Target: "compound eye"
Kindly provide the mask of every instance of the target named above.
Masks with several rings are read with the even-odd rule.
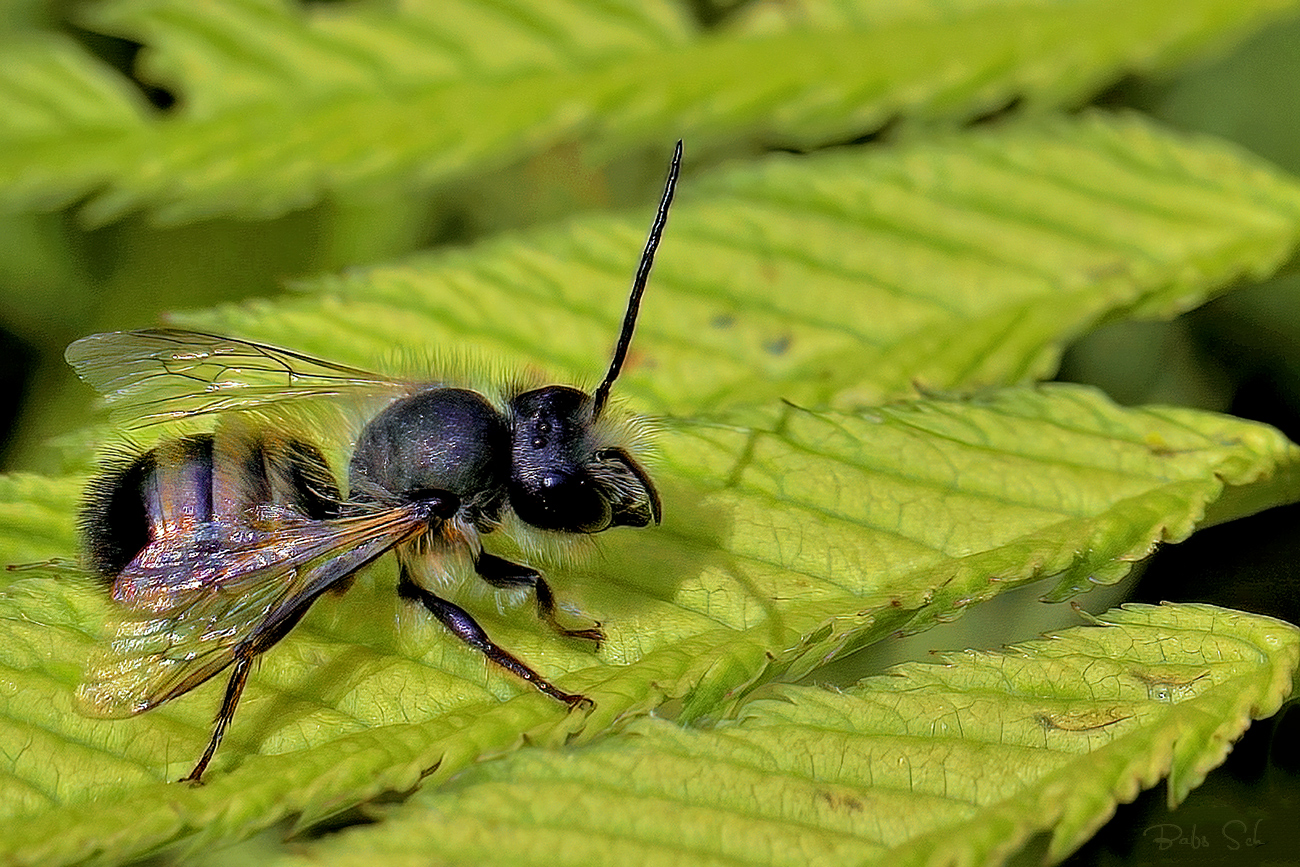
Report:
[[[612,506],[601,489],[585,476],[553,471],[548,471],[514,481],[510,496],[511,503],[522,520],[541,529],[587,534],[599,532],[609,527],[613,521]]]

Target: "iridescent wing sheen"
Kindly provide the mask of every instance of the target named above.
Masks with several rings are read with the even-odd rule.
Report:
[[[115,419],[133,427],[231,410],[248,410],[298,399],[355,395],[396,395],[411,389],[407,382],[268,345],[218,335],[175,329],[151,329],[138,331],[99,333],[77,340],[68,347],[64,356],[80,377],[103,395]]]
[[[93,717],[120,717],[142,712],[192,689],[231,664],[238,650],[261,652],[281,638],[318,596],[395,546],[416,537],[430,528],[430,504],[415,503],[332,520],[313,521],[265,506],[258,521],[216,522],[152,541],[116,579],[112,596],[123,607],[114,638],[91,662],[77,696],[82,712]]]

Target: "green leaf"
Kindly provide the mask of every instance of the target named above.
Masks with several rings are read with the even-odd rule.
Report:
[[[388,828],[312,844],[312,858],[345,860],[359,849],[461,861],[480,832],[493,840],[480,861],[537,846],[562,823],[508,830],[510,797],[576,794],[666,840],[653,855],[755,858],[997,859],[1035,832],[1051,832],[1053,858],[1073,848],[1121,801],[1171,768],[1171,800],[1180,800],[1253,716],[1274,712],[1296,668],[1295,630],[1256,618],[1188,606],[1112,614],[1113,625],[1006,654],[909,669],[841,695],[774,685],[899,631],[923,630],[1007,589],[1050,576],[1055,599],[1121,577],[1140,557],[1205,525],[1300,499],[1300,450],[1271,428],[1205,413],[1157,408],[1125,410],[1088,388],[1013,386],[1052,373],[1062,344],[1108,319],[1173,316],[1240,281],[1267,276],[1296,251],[1298,182],[1217,142],[1180,137],[1136,118],[1039,116],[953,133],[952,124],[1019,101],[1034,112],[1075,103],[1121,75],[1164,67],[1295,8],[1296,2],[922,2],[753,5],[727,27],[701,34],[674,5],[612,1],[353,4],[123,0],[85,7],[85,25],[143,41],[139,73],[179,97],[173,111],[153,114],[126,81],[64,39],[34,35],[7,46],[0,74],[0,200],[20,210],[87,199],[91,221],[143,207],[160,220],[278,214],[328,196],[378,237],[420,237],[421,192],[577,142],[575,162],[687,138],[688,165],[620,393],[634,409],[659,413],[654,472],[668,516],[660,529],[606,534],[597,549],[543,563],[561,600],[602,621],[611,639],[598,655],[539,626],[528,605],[499,610],[492,598],[462,599],[494,638],[561,684],[596,701],[591,713],[571,713],[500,672],[394,598],[391,565],[369,570],[347,596],[322,598],[302,624],[264,656],[204,788],[176,786],[207,741],[223,684],[215,681],[133,720],[86,720],[72,711],[72,693],[111,616],[104,588],[72,569],[0,571],[0,860],[13,864],[110,863],[208,852],[289,819],[302,826],[394,792],[427,791]],[[187,315],[184,321],[359,364],[435,374],[446,366],[408,363],[432,351],[463,353],[509,373],[536,368],[579,383],[600,373],[649,215],[639,209],[311,282],[298,297]],[[72,556],[81,478],[0,478],[0,563]],[[852,139],[899,120],[873,145],[708,170],[721,154]],[[947,777],[853,778],[845,754],[879,757],[855,768],[951,769],[980,785],[979,797],[951,798]],[[638,797],[675,797],[694,820],[660,827],[616,786]],[[578,823],[543,854],[579,852],[603,827]],[[211,269],[198,226],[184,265]],[[354,430],[329,430],[337,468]],[[371,215],[397,200],[404,210],[383,227]],[[809,795],[802,803],[769,796],[776,786]],[[682,794],[683,768],[708,774]],[[438,838],[418,850],[406,834]]]
[[[1171,314],[1237,276],[1268,272],[1295,247],[1295,183],[1213,143],[1182,141],[1139,121],[1094,116],[964,134],[875,156],[809,158],[807,167],[780,160],[702,180],[674,213],[646,306],[627,391],[633,402],[687,412],[717,394],[709,419],[661,419],[655,475],[664,495],[667,523],[657,531],[608,535],[597,559],[548,565],[559,597],[604,622],[610,639],[599,657],[540,628],[526,608],[501,614],[488,599],[467,602],[495,640],[597,705],[591,715],[571,714],[500,673],[396,601],[388,568],[372,569],[345,598],[323,598],[301,626],[263,658],[205,788],[176,787],[206,741],[222,684],[214,682],[137,719],[87,720],[72,712],[71,694],[109,613],[102,589],[76,577],[10,573],[0,607],[8,641],[0,649],[1,808],[18,827],[0,845],[18,863],[124,862],[166,847],[232,841],[295,814],[304,824],[383,794],[443,782],[481,757],[532,743],[592,742],[647,712],[700,722],[727,718],[756,689],[903,630],[918,630],[1008,588],[1055,575],[1057,597],[1121,576],[1160,541],[1180,541],[1197,525],[1300,499],[1297,449],[1270,428],[1183,409],[1121,410],[1091,390],[1061,386],[994,390],[962,398],[937,395],[860,411],[814,411],[772,401],[773,393],[857,404],[865,395],[898,394],[915,375],[946,386],[1014,380],[1037,368],[1071,332],[1106,316]],[[607,350],[611,331],[646,222],[641,214],[621,222],[597,219],[321,282],[313,295],[190,316],[189,321],[359,363],[444,341],[507,364],[586,372]],[[78,479],[17,477],[1,490],[0,539],[9,562],[70,555]],[[967,337],[985,353],[920,354],[910,344]],[[870,366],[858,363],[864,345],[885,347]],[[829,385],[820,380],[830,363],[850,370]],[[863,285],[879,300],[862,313]]]
[[[221,213],[265,217],[313,203],[326,193],[345,195],[431,184],[508,165],[557,144],[579,141],[601,154],[684,136],[698,149],[754,139],[800,146],[860,136],[900,113],[913,120],[962,120],[1020,100],[1037,108],[1071,104],[1124,74],[1160,68],[1296,7],[1282,0],[1186,0],[1139,3],[1093,0],[1061,4],[1000,0],[950,7],[902,3],[877,16],[871,4],[844,4],[838,14],[781,19],[709,33],[696,32],[674,4],[577,1],[565,4],[459,2],[304,11],[281,0],[242,0],[197,4],[176,0],[123,0],[86,7],[87,24],[146,43],[142,71],[177,93],[180,106],[166,117],[146,117],[123,101],[117,76],[85,58],[70,59],[64,46],[44,44],[23,59],[23,73],[6,89],[0,77],[0,190],[11,207],[47,206],[93,193],[84,215],[99,222],[137,208],[150,208],[163,221],[188,221]],[[86,118],[81,108],[88,93],[113,93],[111,116]],[[31,112],[32,92],[40,92],[42,111]]]
[[[0,649],[0,678],[11,687],[0,699],[0,755],[7,756],[5,807],[21,822],[0,845],[18,863],[70,863],[99,850],[101,860],[119,862],[180,841],[193,845],[240,836],[296,813],[310,821],[382,793],[445,780],[484,754],[511,751],[525,740],[543,744],[593,740],[650,709],[692,720],[724,717],[759,684],[808,671],[820,662],[892,634],[954,616],[972,602],[1046,575],[1059,575],[1059,592],[1116,579],[1158,542],[1182,539],[1228,484],[1248,491],[1252,507],[1300,499],[1299,450],[1270,428],[1191,410],[1122,410],[1087,388],[1057,386],[1003,390],[965,399],[930,398],[852,415],[801,410],[753,411],[748,423],[677,424],[661,437],[665,527],[653,532],[610,534],[598,560],[552,573],[559,596],[604,622],[609,640],[598,657],[539,628],[526,608],[504,616],[483,603],[469,605],[494,639],[597,704],[590,714],[573,714],[516,683],[410,611],[400,618],[388,570],[372,570],[344,599],[323,598],[299,628],[264,657],[205,787],[195,789],[162,782],[187,771],[206,739],[221,685],[214,682],[137,719],[106,721],[79,718],[70,697],[108,607],[100,589],[66,577],[22,576],[0,598],[8,641]]]
[[[525,749],[473,768],[444,787],[427,788],[378,823],[309,845],[285,864],[368,865],[495,863],[526,864],[1000,864],[1037,832],[1050,833],[1049,860],[1058,860],[1081,844],[1123,802],[1168,776],[1170,805],[1176,805],[1223,757],[1251,720],[1274,714],[1288,693],[1300,660],[1300,630],[1279,621],[1200,605],[1125,606],[1086,626],[997,652],[946,656],[943,664],[905,665],[841,693],[787,686],[746,705],[737,721],[689,731],[659,719],[642,719],[600,744],[575,750]]]
[[[22,38],[3,42],[4,64],[0,66],[0,151],[6,154],[0,158],[0,194],[5,202],[31,208],[52,208],[95,187],[120,165],[116,142],[145,130],[148,116],[126,82],[111,74],[68,38],[27,32]],[[44,153],[23,153],[32,146],[42,149]]]
[[[1292,255],[1300,235],[1300,184],[1219,142],[1175,136],[1138,118],[1092,114],[1079,119],[1056,118],[940,137],[881,151],[862,149],[796,158],[775,157],[682,183],[645,300],[633,358],[618,387],[648,411],[698,417],[732,405],[788,400],[811,404],[869,405],[922,388],[965,388],[1051,376],[1064,344],[1112,317],[1168,317],[1201,303],[1237,279],[1262,279]],[[366,366],[387,351],[410,359],[444,348],[517,367],[536,366],[566,380],[594,381],[610,344],[649,218],[643,211],[620,219],[593,215],[547,230],[302,284],[308,295],[184,315],[177,320],[203,330],[237,333]]]
[[[302,625],[264,657],[205,788],[166,783],[187,771],[207,739],[220,682],[130,721],[86,720],[72,712],[71,694],[108,615],[103,590],[75,577],[10,573],[0,607],[8,642],[0,651],[0,755],[7,756],[0,807],[21,824],[0,846],[17,863],[123,862],[168,846],[232,841],[294,814],[306,823],[390,791],[444,781],[479,758],[530,743],[592,742],[650,710],[698,722],[728,717],[753,690],[903,630],[918,630],[1008,588],[1056,575],[1056,597],[1120,577],[1159,542],[1182,540],[1194,527],[1300,499],[1297,449],[1269,427],[1175,409],[1121,410],[1091,390],[1058,386],[927,397],[858,411],[814,411],[773,401],[773,395],[852,406],[905,391],[914,379],[942,387],[1011,382],[1048,369],[1061,342],[1105,317],[1172,314],[1218,290],[1226,280],[1270,272],[1296,246],[1296,183],[1212,142],[1182,140],[1138,120],[1097,116],[1006,125],[881,152],[769,161],[684,186],[652,281],[625,392],[634,404],[707,419],[662,418],[654,473],[665,497],[666,526],[652,532],[610,534],[590,561],[548,564],[559,597],[604,622],[611,639],[598,657],[541,629],[526,608],[502,615],[487,599],[469,603],[492,637],[564,685],[596,700],[591,715],[571,714],[519,685],[409,611],[400,615],[388,568],[372,569],[344,599],[323,598]],[[190,315],[186,321],[369,366],[386,352],[413,357],[432,343],[460,347],[507,367],[542,365],[568,378],[604,357],[643,233],[645,213],[621,221],[600,218],[318,282],[310,295]],[[0,492],[0,550],[10,562],[70,556],[78,479],[14,478]]]
[[[76,550],[73,538],[74,517],[81,494],[82,478],[52,479],[34,475],[12,474],[0,476],[0,565],[29,563],[54,557],[69,557]],[[0,571],[0,587],[19,573]]]

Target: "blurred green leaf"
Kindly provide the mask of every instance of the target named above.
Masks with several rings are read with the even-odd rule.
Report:
[[[1059,4],[998,0],[953,7],[901,4],[879,17],[869,4],[844,4],[835,15],[770,19],[762,26],[700,34],[667,2],[534,4],[457,2],[303,10],[280,0],[243,0],[198,4],[172,0],[122,0],[85,7],[88,25],[144,42],[141,71],[177,94],[180,106],[166,117],[143,115],[116,76],[61,42],[44,41],[24,50],[15,69],[0,81],[0,190],[9,206],[46,207],[94,193],[83,214],[98,222],[144,206],[169,223],[225,214],[266,217],[311,204],[323,195],[428,184],[513,163],[524,156],[575,139],[606,153],[681,136],[700,149],[745,139],[806,145],[859,136],[901,113],[915,119],[966,119],[1018,99],[1035,106],[1070,104],[1127,73],[1158,68],[1276,17],[1296,4],[1279,0],[1187,0],[1140,3],[1098,0]]]
[[[1292,115],[1288,110],[1300,97],[1300,78],[1295,74],[1300,61],[1300,19],[1291,18],[1255,34],[1227,57],[1210,57],[1191,66],[1175,79],[1149,82],[1134,95],[1156,118],[1183,128],[1214,134],[1237,142],[1292,172],[1300,170],[1300,142],[1296,139]]]

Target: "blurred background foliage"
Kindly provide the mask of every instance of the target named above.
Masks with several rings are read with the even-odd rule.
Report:
[[[575,147],[554,147],[485,177],[460,177],[434,191],[368,191],[364,197],[336,193],[316,204],[267,220],[222,217],[167,225],[140,211],[94,225],[76,211],[80,201],[50,213],[0,213],[0,469],[54,470],[45,443],[84,420],[92,399],[61,360],[64,346],[88,332],[155,325],[169,309],[203,307],[281,292],[291,280],[384,260],[437,245],[465,243],[504,229],[537,224],[582,210],[635,205],[661,169],[659,155],[630,154],[595,161]],[[1173,322],[1126,322],[1098,330],[1068,351],[1059,378],[1097,384],[1121,404],[1170,403],[1230,412],[1276,425],[1296,439],[1300,432],[1300,275],[1286,274],[1264,284],[1231,293]],[[1109,108],[1134,107],[1183,130],[1206,132],[1230,139],[1294,172],[1300,168],[1300,21],[1278,22],[1217,56],[1196,61],[1168,75],[1120,80],[1092,101]],[[19,39],[24,30],[54,30],[70,37],[122,74],[157,113],[174,111],[177,98],[140,68],[141,44],[86,28],[79,3],[0,0],[0,24]],[[764,4],[697,2],[689,10],[701,27],[720,27]],[[736,142],[729,153],[715,146],[706,158],[713,163],[783,145],[758,139]],[[882,130],[862,130],[867,139]]]
[[[486,176],[459,176],[433,190],[367,190],[363,196],[337,192],[310,206],[266,220],[220,217],[168,224],[139,209],[104,223],[85,218],[78,203],[40,214],[0,212],[0,468],[43,471],[59,469],[48,440],[84,423],[93,398],[62,361],[62,349],[84,333],[156,325],[168,310],[205,307],[283,292],[290,281],[445,244],[461,244],[510,228],[533,225],[584,210],[638,205],[662,168],[660,154],[593,155],[576,146],[550,148]],[[1300,276],[1286,274],[1266,283],[1231,293],[1173,322],[1125,322],[1098,330],[1067,352],[1059,378],[1096,384],[1122,404],[1170,403],[1229,412],[1275,424],[1295,439],[1300,433]],[[1293,109],[1300,95],[1300,21],[1275,23],[1227,50],[1157,77],[1125,78],[1094,97],[1093,104],[1139,109],[1177,128],[1228,138],[1292,171],[1300,170],[1300,121]],[[73,39],[124,76],[142,102],[161,115],[177,110],[176,99],[140,61],[143,45],[87,28],[89,3],[0,0],[0,25],[20,40],[24,31],[52,30]],[[703,28],[732,26],[740,16],[760,27],[769,6],[786,15],[798,4],[695,1],[687,13]],[[711,148],[705,158],[710,164],[789,145],[758,136]],[[890,134],[889,126],[863,130],[857,141]]]
[[[594,161],[576,147],[559,146],[482,177],[462,176],[431,191],[388,190],[352,197],[342,193],[271,219],[219,217],[166,226],[140,211],[93,225],[78,212],[79,201],[44,213],[0,213],[0,468],[58,472],[61,453],[46,444],[86,424],[93,397],[63,363],[63,347],[85,333],[153,325],[177,307],[205,307],[283,292],[289,281],[551,220],[577,211],[640,205],[663,169],[660,154],[630,153]],[[1102,327],[1067,350],[1058,378],[1097,385],[1122,404],[1170,403],[1227,412],[1273,424],[1300,442],[1300,276],[1290,269],[1271,281],[1232,292],[1170,322],[1124,322]],[[1093,98],[1093,104],[1138,109],[1178,129],[1205,132],[1234,141],[1295,174],[1300,170],[1300,19],[1277,22],[1245,40],[1159,76],[1121,79]],[[1188,543],[1162,550],[1122,588],[1132,599],[1211,602],[1300,622],[1300,547],[1295,530],[1300,508],[1290,507],[1198,533]],[[1191,825],[1198,812],[1268,800],[1282,810],[1300,808],[1300,713],[1294,709],[1253,728],[1231,761],[1183,806],[1180,821]],[[162,115],[175,110],[178,97],[139,63],[142,45],[90,28],[80,3],[0,0],[0,35],[18,40],[24,32],[51,31],[66,35],[122,74],[143,105]],[[1066,617],[1061,610],[1044,620],[1040,606],[1016,604],[1011,595],[960,621],[944,646],[986,645],[990,619],[1006,627],[1005,640],[1022,638]],[[1132,857],[1144,829],[1164,812],[1162,792],[1144,795],[1075,859],[1089,863]],[[701,28],[727,27],[758,5],[780,8],[794,5],[695,1],[688,13]],[[752,139],[712,148],[708,163],[790,146],[786,142]],[[848,682],[862,673],[863,660],[849,659],[817,679]],[[866,664],[874,668],[915,651],[901,647]],[[859,142],[890,133],[887,127],[860,130]],[[1085,602],[1096,611],[1116,601],[1113,597]],[[937,630],[926,635],[925,648],[935,648]]]

